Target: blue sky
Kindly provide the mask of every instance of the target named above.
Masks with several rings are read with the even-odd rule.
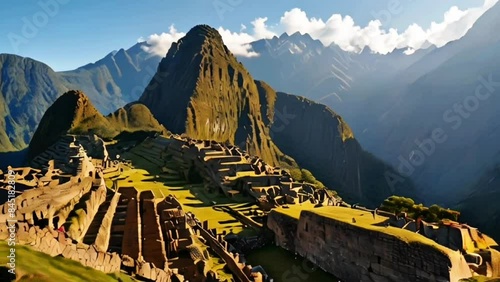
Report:
[[[481,6],[484,0],[402,0],[312,1],[289,0],[285,1],[243,0],[195,0],[187,1],[151,0],[136,1],[68,0],[42,0],[32,1],[4,0],[0,12],[0,53],[12,53],[33,58],[47,64],[57,71],[73,69],[79,66],[98,60],[113,50],[130,47],[141,37],[145,38],[154,33],[167,32],[173,23],[178,31],[186,32],[196,24],[205,23],[217,28],[221,26],[234,32],[239,32],[242,24],[251,27],[251,22],[260,17],[266,17],[269,28],[278,34],[284,31],[278,24],[285,11],[289,11],[294,8],[299,8],[310,17],[320,18],[325,21],[333,14],[350,15],[358,26],[364,27],[372,20],[383,17],[376,14],[381,11],[389,11],[392,4],[397,13],[392,13],[390,20],[384,22],[383,29],[394,28],[403,31],[414,22],[426,30],[433,21],[439,22],[443,20],[443,14],[453,6],[457,6],[461,10]],[[56,3],[56,10],[52,13],[50,8],[45,12],[40,3]],[[30,30],[25,27],[31,23],[35,30]],[[218,12],[216,6],[220,7]]]

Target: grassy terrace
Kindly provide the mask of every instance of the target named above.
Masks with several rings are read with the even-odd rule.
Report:
[[[16,269],[17,281],[52,282],[52,281],[69,282],[86,282],[90,281],[101,282],[115,282],[117,281],[128,282],[137,281],[123,273],[111,274],[108,275],[104,273],[85,266],[78,262],[60,257],[52,257],[44,253],[38,252],[27,246],[16,245]],[[0,281],[9,281],[14,278],[7,276],[7,270],[6,265],[8,261],[7,255],[10,248],[6,242],[0,242],[0,263],[1,267],[0,274]]]
[[[183,206],[183,210],[192,212],[202,221],[209,220],[209,228],[217,228],[219,232],[224,231],[244,235],[252,235],[256,232],[250,227],[245,227],[238,221],[227,213],[214,210],[213,207],[214,202],[218,205],[226,205],[231,207],[236,210],[242,211],[252,207],[247,204],[248,200],[239,195],[231,199],[222,194],[216,193],[209,193],[203,183],[195,184],[192,183],[188,184],[175,173],[176,166],[181,164],[170,163],[166,170],[163,166],[164,162],[160,157],[161,153],[150,149],[147,144],[141,144],[125,154],[124,158],[131,160],[133,167],[124,167],[124,172],[117,178],[106,180],[108,187],[112,187],[113,181],[117,181],[117,187],[134,187],[139,191],[152,190],[159,203],[165,196],[173,195],[178,199]],[[225,279],[229,281],[233,279],[232,275],[224,270],[225,262],[221,259],[214,256],[210,262],[212,269],[217,272],[221,279]]]
[[[298,220],[302,211],[309,211],[321,216],[356,226],[367,230],[384,233],[385,234],[396,237],[401,240],[408,243],[419,243],[431,246],[439,250],[447,255],[453,252],[452,250],[445,247],[426,237],[408,230],[390,226],[386,227],[385,223],[389,218],[379,215],[374,218],[372,213],[350,208],[328,206],[324,207],[314,208],[313,205],[309,203],[305,205],[290,205],[289,208],[285,208],[279,207],[276,211],[294,218]],[[353,224],[353,217],[357,221]]]
[[[236,210],[244,210],[250,208],[247,200],[240,195],[236,195],[233,199],[229,199],[225,195],[217,193],[209,193],[203,186],[203,184],[189,184],[174,174],[165,173],[158,164],[163,162],[160,158],[159,152],[155,158],[152,153],[147,155],[142,153],[144,149],[142,144],[123,155],[125,158],[132,160],[133,167],[125,169],[121,176],[115,179],[119,187],[134,186],[138,191],[147,190],[152,190],[159,201],[168,195],[173,194],[181,203],[185,211],[191,211],[202,221],[209,220],[209,227],[228,232],[245,235],[254,233],[253,229],[244,227],[240,222],[227,213],[214,210],[212,207],[214,202],[218,205],[227,205]],[[113,180],[107,180],[107,187],[112,187]]]

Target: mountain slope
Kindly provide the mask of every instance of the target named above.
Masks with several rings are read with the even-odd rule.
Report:
[[[358,201],[368,205],[380,203],[386,195],[401,194],[416,197],[411,181],[396,188],[389,185],[386,176],[394,172],[393,168],[384,163],[362,149],[355,138],[349,125],[337,114],[327,107],[302,97],[279,92],[275,95],[273,116],[270,127],[272,140],[284,153],[293,157],[299,165],[312,171],[326,186],[336,190],[348,201]],[[266,88],[264,82],[258,82],[262,89]]]
[[[16,151],[25,148],[29,142],[45,110],[55,101],[57,97],[67,89],[60,81],[57,74],[48,66],[32,59],[8,54],[0,54],[0,152]]]
[[[400,78],[412,82],[419,78],[421,76],[434,70],[448,60],[468,50],[472,50],[479,46],[489,45],[499,41],[500,37],[497,32],[495,32],[500,24],[500,20],[498,16],[500,13],[500,4],[498,3],[484,13],[474,24],[474,25],[463,37],[458,40],[450,42],[441,48],[437,48],[410,66],[403,72],[401,73]]]
[[[29,157],[35,156],[43,151],[58,140],[61,135],[69,133],[72,134],[85,134],[92,133],[106,139],[112,138],[123,132],[147,131],[150,132],[161,132],[166,133],[166,130],[154,119],[149,111],[144,105],[136,104],[132,104],[118,110],[114,113],[106,117],[99,113],[87,96],[83,92],[71,90],[65,93],[59,98],[49,107],[41,120],[39,125],[29,145]]]
[[[31,59],[9,54],[0,54],[0,152],[18,151],[26,148],[44,113],[59,96],[70,89],[79,89],[86,93],[92,102],[101,113],[112,113],[118,108],[137,100],[144,90],[154,73],[161,58],[143,51],[143,47],[148,45],[141,41],[127,50],[122,49],[117,52],[111,53],[95,63],[89,64],[72,71],[60,72],[55,72],[46,65],[42,63]]]
[[[154,73],[161,58],[146,52],[141,48],[147,46],[147,42],[141,42],[126,50],[122,49],[116,52],[109,53],[106,57],[96,62],[81,67],[75,70],[62,72],[58,73],[61,78],[63,83],[70,89],[79,89],[86,93],[99,110],[104,113],[109,113],[126,104],[137,100],[144,90]]]
[[[498,165],[493,169],[491,169],[484,173],[477,183],[476,183],[468,190],[473,192],[460,201],[454,208],[461,211],[461,221],[474,223],[479,229],[495,238],[500,238],[500,230],[498,227],[498,222],[500,222],[500,208],[498,204],[498,200],[500,197],[500,165]]]
[[[398,166],[401,162],[401,157],[418,164],[410,175],[418,184],[429,200],[455,201],[472,193],[469,189],[487,169],[500,161],[500,148],[497,143],[500,136],[500,120],[498,112],[500,101],[498,93],[500,89],[500,72],[498,68],[500,61],[500,37],[488,33],[500,28],[500,22],[497,18],[500,7],[500,2],[484,14],[461,40],[443,47],[437,51],[435,56],[443,56],[443,62],[433,70],[421,76],[414,82],[400,92],[396,101],[385,114],[374,120],[371,130],[379,133],[369,135],[366,141],[376,154]],[[425,160],[422,164],[416,157],[421,150],[417,143],[430,138],[437,128],[446,135],[446,141],[435,146],[431,153],[424,155]],[[434,57],[423,58],[421,64],[433,64]],[[457,51],[459,44],[461,51]]]
[[[161,62],[155,76],[139,100],[150,108],[156,118],[174,133],[186,133],[193,138],[226,141],[236,144],[246,143],[248,150],[253,154],[261,156],[267,162],[275,165],[280,163],[281,154],[269,138],[268,130],[263,123],[260,108],[259,94],[255,83],[250,75],[231,53],[223,43],[220,34],[215,30],[207,26],[198,26],[190,30],[186,36],[173,44],[166,56]]]
[[[384,197],[393,193],[401,192],[407,196],[411,191],[411,182],[406,188],[399,191],[392,191],[385,180],[384,173],[392,170],[362,150],[353,135],[348,125],[336,114],[327,107],[296,96],[276,92],[268,85],[260,81],[254,81],[252,77],[223,44],[222,39],[216,30],[205,25],[193,27],[186,36],[173,45],[159,66],[157,73],[139,100],[150,108],[155,117],[174,133],[185,133],[194,138],[226,141],[236,144],[245,144],[251,154],[260,155],[267,163],[283,165],[284,153],[295,158],[300,166],[313,171],[324,184],[338,191],[346,198],[372,204],[379,204]]]

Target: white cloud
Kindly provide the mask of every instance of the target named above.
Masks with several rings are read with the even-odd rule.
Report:
[[[221,35],[225,44],[232,53],[237,56],[252,57],[258,56],[258,54],[252,50],[252,47],[248,44],[253,41],[254,41],[254,37],[247,33],[243,32],[238,33],[236,32],[231,32],[230,30],[219,27],[218,31]]]
[[[258,18],[251,22],[253,26],[254,33],[253,37],[256,38],[260,39],[267,38],[271,38],[275,36],[277,36],[277,34],[269,30],[267,25],[266,24],[266,23],[268,19],[267,17],[263,18]]]
[[[384,54],[391,52],[396,48],[407,48],[409,53],[426,45],[426,41],[440,47],[451,41],[461,38],[472,26],[482,14],[498,2],[498,0],[485,0],[483,6],[462,10],[455,6],[452,7],[445,13],[442,22],[432,22],[429,28],[425,30],[416,24],[410,25],[404,32],[400,33],[394,29],[386,30],[382,29],[382,23],[378,20],[370,21],[367,26],[363,27],[356,25],[353,19],[349,16],[343,16],[339,14],[333,14],[330,18],[325,21],[313,17],[309,18],[304,11],[297,8],[288,11],[281,17],[280,24],[284,31],[291,33],[298,31],[302,33],[309,33],[313,38],[318,39],[324,44],[327,45],[334,43],[340,46],[343,50],[348,51],[358,52],[368,47],[374,52]]]
[[[222,37],[225,44],[231,52],[237,56],[248,57],[255,57],[259,54],[252,50],[252,48],[249,43],[260,39],[271,38],[278,35],[276,33],[270,30],[266,23],[269,18],[258,18],[251,22],[253,29],[253,34],[246,33],[247,27],[244,25],[241,26],[240,32],[232,32],[229,30],[219,26],[218,30]]]
[[[319,18],[310,17],[298,7],[285,12],[277,25],[272,27],[267,26],[268,17],[257,18],[251,22],[252,30],[249,34],[246,24],[242,24],[239,32],[233,32],[220,26],[218,30],[229,49],[237,56],[254,57],[259,55],[249,45],[252,41],[271,38],[277,35],[277,31],[292,34],[297,32],[310,34],[312,38],[320,40],[324,45],[336,44],[345,51],[358,52],[368,47],[375,53],[387,54],[395,49],[407,49],[405,54],[411,54],[417,50],[426,46],[430,43],[440,47],[451,41],[461,38],[472,26],[483,13],[496,4],[500,0],[485,0],[483,6],[462,10],[455,6],[451,7],[443,16],[442,21],[431,23],[429,28],[425,29],[414,23],[401,33],[394,29],[384,30],[379,20],[372,20],[364,27],[357,25],[352,17],[348,15],[333,14],[325,21]],[[171,26],[169,33],[155,34],[148,37],[147,42],[151,45],[146,51],[164,56],[170,47],[171,43],[176,41],[185,35]]]
[[[171,25],[168,33],[154,34],[151,35],[146,39],[141,38],[137,40],[140,42],[143,41],[147,42],[149,46],[144,46],[142,47],[144,51],[160,56],[165,56],[172,44],[172,43],[176,42],[186,34],[183,32],[179,32],[175,29],[174,25]]]

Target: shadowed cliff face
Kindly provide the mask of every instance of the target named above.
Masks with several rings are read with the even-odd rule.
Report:
[[[364,151],[354,136],[348,124],[337,114],[329,108],[302,97],[279,92],[277,93],[264,82],[256,81],[259,88],[263,103],[261,108],[267,125],[269,126],[271,139],[285,154],[292,156],[299,165],[312,171],[317,179],[321,180],[327,187],[335,190],[348,201],[358,201],[368,205],[377,205],[384,200],[384,196],[395,194],[414,195],[412,183],[407,183],[399,187],[390,187],[385,177],[386,173],[394,171],[391,167]]]
[[[392,191],[385,180],[384,174],[391,169],[364,151],[355,139],[351,130],[341,117],[325,106],[300,97],[283,93],[277,93],[266,83],[255,80],[227,49],[217,31],[205,25],[195,27],[183,38],[173,45],[160,64],[157,73],[139,100],[150,108],[155,117],[172,132],[179,134],[185,133],[195,139],[210,139],[222,142],[226,141],[241,146],[245,143],[250,154],[257,155],[270,164],[288,167],[297,167],[296,160],[299,166],[311,170],[316,177],[330,188],[337,190],[347,200],[357,201],[376,206],[389,195],[400,192],[404,195],[409,195],[408,191]]]
[[[207,26],[195,26],[185,37],[173,44],[165,58],[161,61],[157,73],[139,100],[149,107],[156,118],[174,133],[186,133],[191,137],[198,139],[211,139],[223,142],[227,141],[234,144],[241,144],[246,143],[249,152],[260,156],[267,162],[274,165],[279,163],[278,157],[281,153],[271,141],[260,110],[261,103],[257,86],[253,79],[243,66],[234,57],[223,43],[221,37],[216,30]]]
[[[93,133],[103,138],[112,138],[123,132],[147,131],[154,132],[166,132],[165,128],[158,123],[154,118],[146,106],[139,104],[131,104],[119,109],[114,113],[105,117],[97,110],[89,99],[83,92],[71,90],[64,94],[54,102],[45,113],[29,145],[29,158],[33,157],[40,153],[56,142],[61,135],[69,133],[72,134],[84,134]]]

